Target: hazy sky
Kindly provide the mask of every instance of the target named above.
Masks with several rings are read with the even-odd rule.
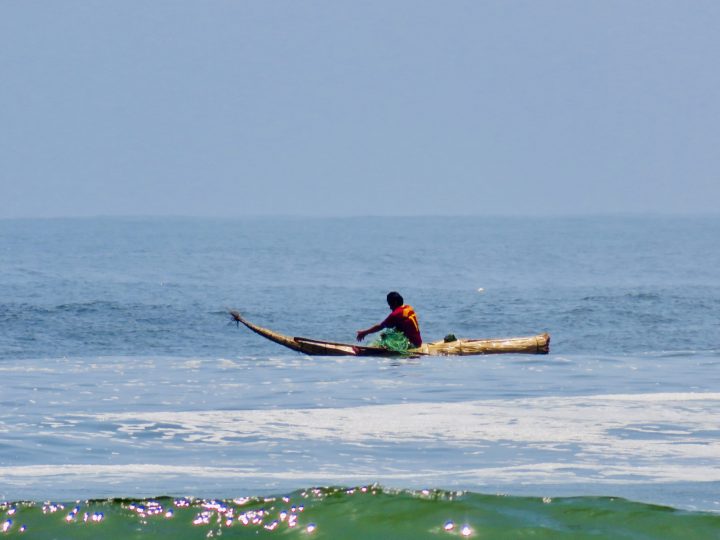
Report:
[[[44,1],[0,0],[0,218],[102,215],[199,215],[206,216],[287,215],[494,214],[545,215],[620,212],[716,213],[720,208],[720,7],[719,1],[606,0],[542,1],[360,1]]]

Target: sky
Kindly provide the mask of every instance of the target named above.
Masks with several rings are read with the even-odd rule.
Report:
[[[720,212],[720,2],[647,0],[472,0],[184,1],[118,2],[94,0],[0,0],[0,218],[110,216],[121,215],[242,217],[246,216],[487,215],[542,216],[631,213],[692,214]]]

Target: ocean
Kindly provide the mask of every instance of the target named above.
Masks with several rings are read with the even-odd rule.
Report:
[[[420,217],[374,218],[121,218],[0,220],[0,502],[0,529],[10,538],[205,538],[209,537],[426,538],[720,538],[720,216],[600,216],[568,218]],[[452,333],[460,337],[503,337],[551,333],[549,355],[397,358],[309,357],[283,348],[231,322],[226,310],[236,308],[249,320],[285,334],[352,343],[356,332],[382,320],[388,313],[385,294],[397,289],[416,310],[426,342]]]

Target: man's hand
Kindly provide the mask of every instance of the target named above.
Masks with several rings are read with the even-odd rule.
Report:
[[[366,332],[361,330],[357,332],[357,341],[359,342],[363,340],[366,336],[367,334]]]

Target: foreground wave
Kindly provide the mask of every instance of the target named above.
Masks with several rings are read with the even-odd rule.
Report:
[[[688,512],[609,497],[533,498],[441,491],[395,491],[373,485],[355,488],[313,488],[275,497],[247,497],[230,500],[216,500],[164,497],[151,500],[111,499],[70,503],[34,502],[5,503],[0,507],[5,515],[0,526],[4,536],[40,539],[66,539],[103,538],[107,539],[150,538],[196,539],[221,536],[233,538],[282,536],[292,538],[387,538],[402,539],[467,537],[484,538],[587,539],[644,538],[667,539],[720,539],[720,515]]]

